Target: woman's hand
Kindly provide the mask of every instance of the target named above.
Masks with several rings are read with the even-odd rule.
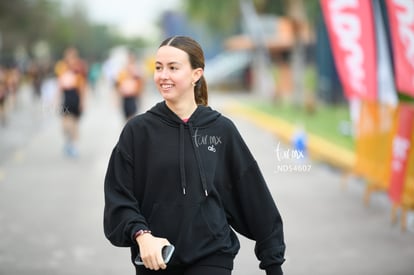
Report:
[[[137,237],[136,240],[139,246],[140,256],[143,262],[145,267],[152,270],[166,269],[166,265],[162,257],[162,248],[165,246],[170,244],[168,240],[164,238],[160,238],[156,237],[149,233],[145,233]]]

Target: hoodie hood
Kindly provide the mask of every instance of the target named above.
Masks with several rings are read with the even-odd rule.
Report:
[[[166,105],[165,101],[164,101],[157,104],[147,112],[159,118],[164,123],[170,126],[179,128],[179,160],[180,164],[181,186],[183,194],[186,195],[187,183],[185,165],[185,151],[184,136],[186,131],[189,131],[191,136],[194,137],[196,128],[206,128],[217,120],[221,115],[220,113],[206,106],[198,105],[197,109],[192,114],[187,122],[185,122],[181,119]],[[193,138],[191,138],[193,150],[195,151],[195,154],[201,181],[205,196],[208,196],[209,188],[207,182],[205,170],[202,161],[199,150],[198,149]]]
[[[171,126],[179,127],[182,123],[185,125],[191,123],[192,127],[202,128],[206,127],[217,120],[221,115],[220,113],[206,106],[200,105],[196,109],[189,119],[187,123],[183,122],[171,109],[170,110],[164,101],[158,103],[148,111],[150,113],[154,115],[159,117],[163,122]]]

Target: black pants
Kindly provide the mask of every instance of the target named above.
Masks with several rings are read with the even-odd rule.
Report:
[[[127,119],[136,114],[137,110],[137,98],[135,97],[124,97],[123,100],[123,106],[124,118]]]
[[[224,267],[215,266],[199,265],[194,265],[187,268],[168,268],[165,270],[153,271],[146,268],[142,266],[137,269],[136,275],[231,275],[232,270],[228,269]]]
[[[62,109],[63,107],[62,114],[65,115],[72,115],[78,118],[81,116],[80,102],[80,98],[79,93],[77,89],[68,89],[70,90],[65,90],[63,94],[64,95],[63,104]]]

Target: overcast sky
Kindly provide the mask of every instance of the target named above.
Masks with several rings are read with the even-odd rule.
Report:
[[[176,9],[180,8],[181,0],[111,0],[107,1],[97,0],[60,0],[63,2],[69,4],[76,2],[82,3],[88,10],[89,18],[95,22],[102,22],[118,26],[124,34],[137,34],[147,36],[157,31],[156,30],[154,25],[160,14],[166,10]]]

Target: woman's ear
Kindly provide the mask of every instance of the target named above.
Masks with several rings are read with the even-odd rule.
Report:
[[[196,83],[202,76],[204,72],[205,71],[201,68],[196,68],[198,69],[194,69],[193,72],[193,83]]]

